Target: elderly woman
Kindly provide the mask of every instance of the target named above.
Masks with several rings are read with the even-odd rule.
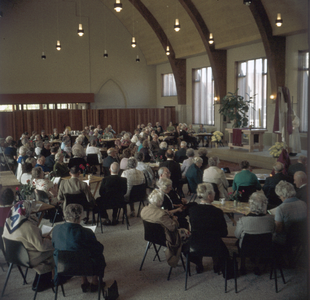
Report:
[[[98,160],[98,161],[101,165],[102,161],[102,156],[100,151],[99,148],[96,147],[97,143],[98,142],[94,139],[93,138],[87,146],[86,151],[86,155],[91,154],[97,154]]]
[[[54,266],[53,253],[54,249],[52,245],[51,238],[49,235],[42,235],[41,230],[38,226],[38,220],[35,214],[32,213],[37,210],[35,202],[24,200],[26,201],[21,201],[14,205],[11,209],[4,228],[3,237],[12,240],[22,242],[28,253],[30,266],[39,274],[47,274],[43,276],[41,275],[39,291],[41,291],[51,286],[52,272]],[[36,285],[34,282],[33,289]]]
[[[186,150],[186,157],[187,155],[188,159],[184,160],[182,165],[181,167],[182,177],[184,178],[186,177],[186,173],[188,169],[193,163],[193,159],[195,154],[194,149],[190,148]]]
[[[67,136],[63,138],[63,143],[62,141],[63,147],[64,148],[60,148],[64,151],[64,155],[69,158],[72,154],[71,141],[70,137]]]
[[[172,122],[169,122],[169,125],[167,127],[167,131],[170,132],[174,132],[175,131],[175,127],[174,127]]]
[[[69,170],[67,166],[64,162],[64,156],[62,152],[58,152],[55,156],[55,163],[53,167],[53,171],[55,172],[56,177],[62,177],[69,176]]]
[[[51,143],[50,145],[49,141],[45,141],[44,143],[44,147],[42,149],[40,154],[46,157],[50,156],[51,154]]]
[[[141,151],[137,153],[136,153],[134,157],[135,157],[138,163],[136,169],[141,171],[143,172],[146,179],[147,188],[154,189],[155,176],[153,171],[150,166],[144,163],[144,155]]]
[[[239,219],[235,231],[235,235],[239,240],[239,247],[242,248],[242,244],[243,238],[245,234],[256,234],[273,233],[275,229],[275,225],[274,220],[272,216],[268,214],[266,214],[267,210],[267,205],[268,201],[264,194],[256,192],[251,195],[249,200],[250,212],[247,216],[244,216]],[[246,274],[245,263],[245,259],[241,259],[241,265],[240,270],[241,274]],[[261,272],[256,264],[254,271],[257,276]]]
[[[228,200],[229,198],[228,194],[227,189],[229,186],[229,184],[226,178],[224,171],[219,168],[218,169],[219,158],[214,156],[209,159],[209,168],[205,169],[203,175],[203,182],[209,183],[213,183],[217,185],[219,192],[219,197]]]
[[[138,161],[133,157],[132,157],[128,159],[127,170],[124,171],[121,176],[127,178],[127,191],[124,197],[126,202],[129,202],[129,200],[131,190],[133,186],[138,185],[145,184],[145,177],[142,171],[136,169]],[[131,216],[134,217],[135,215],[134,203],[129,203],[130,205],[131,212]]]
[[[139,153],[142,153],[144,156],[144,161],[146,162],[150,162],[151,160],[151,158],[149,146],[149,142],[148,140],[144,140],[142,144],[142,148],[140,149]]]
[[[59,135],[58,130],[59,129],[55,128],[54,127],[53,132],[52,136],[51,136],[53,140],[58,140],[59,139]]]
[[[164,199],[161,207],[169,212],[169,213],[174,215],[178,217],[178,220],[180,228],[184,228],[189,229],[189,225],[186,219],[187,214],[188,216],[188,211],[186,206],[187,202],[185,198],[181,199],[173,189],[172,186],[172,181],[168,178],[163,177],[158,180],[156,184],[161,192],[163,192],[164,196]]]
[[[65,251],[87,251],[88,254],[92,262],[94,271],[91,284],[88,282],[87,277],[82,277],[82,292],[85,293],[89,291],[93,292],[98,291],[98,287],[99,283],[98,278],[99,275],[103,276],[105,267],[106,266],[105,259],[103,254],[104,246],[97,240],[95,235],[92,230],[83,227],[80,224],[83,214],[83,207],[78,204],[70,204],[65,208],[64,215],[66,222],[63,224],[56,226],[53,231],[52,243],[55,249],[54,253],[56,258],[58,250]],[[57,282],[57,274],[54,275]]]
[[[82,158],[86,157],[86,155],[84,147],[83,148],[82,144],[84,140],[84,136],[83,135],[79,135],[76,139],[75,143],[72,148],[72,154],[73,152],[74,149],[76,154],[73,154],[74,155]]]
[[[164,162],[165,160],[166,162],[166,158],[167,159],[165,155],[168,147],[166,142],[161,142],[159,145],[159,149],[160,149],[157,153],[156,157],[158,158],[162,158]]]
[[[85,156],[84,148],[82,152],[80,147],[74,147],[73,146],[72,151],[73,158],[70,159],[68,166],[69,169],[75,165],[79,165],[77,166],[83,165],[85,169],[86,167],[86,162],[84,158]],[[81,169],[81,172],[83,172],[83,168],[79,168]],[[81,144],[80,146],[82,147]]]
[[[208,166],[208,159],[207,155],[208,153],[207,148],[204,147],[200,147],[198,150],[198,156],[202,158],[203,162],[201,169],[204,171]]]
[[[43,142],[44,141],[40,140],[36,142],[35,154],[38,156],[40,155],[43,148]]]
[[[12,136],[8,136],[5,140],[5,141],[7,145],[7,146],[4,151],[4,154],[10,157],[11,158],[17,159],[17,150],[15,146],[14,148],[13,142],[13,138]]]
[[[48,179],[44,178],[44,173],[41,167],[36,167],[32,169],[32,173],[33,183],[36,189],[39,190],[44,191],[48,195],[49,201],[50,204],[55,205],[57,204],[57,200],[58,188],[57,184],[53,184],[53,182]]]
[[[168,211],[161,209],[163,202],[164,198],[164,194],[160,191],[155,189],[148,197],[149,205],[144,207],[141,212],[141,218],[146,221],[152,223],[160,224],[164,228],[166,236],[166,241],[167,249],[165,252],[167,261],[170,266],[175,267],[178,263],[181,252],[182,246],[182,242],[180,234],[178,230],[179,224],[176,216],[172,216]]]
[[[32,172],[31,174],[33,167],[31,163],[25,163],[24,166],[23,170],[24,172],[21,177],[21,181],[20,181],[23,185],[27,184],[28,180],[31,181],[32,179]]]
[[[150,142],[151,146],[151,150],[153,154],[153,155],[157,155],[160,150],[159,145],[160,145],[159,141],[158,136],[159,135],[155,134],[154,133],[152,141]]]
[[[121,140],[121,144],[122,148],[126,148],[129,147],[129,146],[131,142],[130,137],[128,133],[125,133],[122,138]]]
[[[191,225],[191,232],[197,236],[203,236],[209,233],[218,233],[219,237],[226,237],[228,233],[227,229],[227,225],[225,220],[224,215],[222,210],[212,205],[214,198],[215,193],[213,187],[210,183],[203,183],[198,185],[197,190],[197,195],[200,200],[200,204],[195,206],[190,207],[189,212],[190,221]],[[216,273],[223,268],[223,261],[228,255],[228,250],[223,241],[219,238],[220,247],[218,255],[218,260],[213,256],[213,264],[214,272]],[[196,263],[196,267],[197,273],[203,272],[202,257],[198,256],[191,260]]]
[[[307,217],[307,204],[301,200],[295,197],[296,193],[294,186],[286,181],[282,180],[276,185],[275,192],[280,198],[283,203],[277,207],[275,215],[276,233],[274,240],[277,244],[286,244],[286,235],[289,230],[292,223],[305,222]]]
[[[197,188],[198,184],[202,183],[202,177],[203,173],[201,169],[202,164],[203,162],[201,158],[199,157],[194,157],[193,159],[193,163],[188,169],[186,173],[186,177],[188,182],[189,189],[192,193],[196,193]]]
[[[19,148],[19,156],[17,162],[18,164],[16,172],[16,176],[18,181],[22,180],[21,179],[22,173],[22,163],[23,165],[28,157],[26,154],[28,150],[26,147],[23,146]]]
[[[190,134],[193,134],[197,132],[193,129],[193,125],[191,124],[190,123],[188,130],[186,131]]]
[[[132,149],[128,148],[124,150],[123,153],[123,157],[120,162],[120,169],[123,170],[127,169],[128,160],[131,156],[131,150]]]

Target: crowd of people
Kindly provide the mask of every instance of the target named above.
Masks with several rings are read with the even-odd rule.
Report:
[[[53,254],[60,250],[75,251],[83,249],[89,251],[95,266],[91,284],[83,276],[81,288],[83,292],[98,290],[98,275],[104,273],[105,263],[102,246],[91,231],[83,228],[80,224],[84,216],[83,211],[99,210],[104,225],[118,225],[117,212],[119,207],[130,204],[130,217],[136,216],[134,204],[129,197],[134,186],[145,186],[148,191],[149,205],[142,209],[141,218],[148,222],[161,224],[165,230],[167,242],[167,261],[171,266],[175,266],[182,252],[189,251],[187,246],[190,235],[198,239],[208,234],[215,234],[218,240],[217,253],[213,258],[215,273],[224,269],[224,261],[229,255],[228,249],[221,238],[228,234],[226,221],[222,210],[212,205],[212,201],[222,199],[228,202],[231,197],[228,192],[229,183],[223,169],[219,168],[219,158],[215,156],[208,157],[207,147],[201,147],[195,152],[200,141],[192,134],[196,132],[191,125],[181,124],[174,126],[171,122],[165,130],[158,121],[155,126],[142,124],[137,126],[133,133],[123,131],[117,135],[110,124],[104,129],[99,126],[86,126],[76,138],[74,144],[68,128],[60,135],[55,127],[52,135],[47,135],[43,129],[40,135],[33,131],[31,136],[25,131],[17,143],[11,136],[1,141],[1,153],[5,165],[15,173],[22,186],[30,186],[47,194],[49,204],[62,207],[66,223],[55,227],[52,240],[49,235],[42,235],[37,227],[38,221],[33,212],[33,203],[21,195],[19,199],[7,190],[1,192],[0,205],[0,227],[5,238],[22,241],[30,256],[30,265],[39,272],[50,273],[46,282],[46,288],[50,285],[50,279],[55,277]],[[270,233],[274,235],[274,243],[281,245],[286,244],[286,236],[292,223],[305,221],[307,216],[307,192],[306,157],[300,156],[297,163],[286,169],[280,161],[274,165],[275,175],[266,179],[263,187],[254,173],[248,161],[241,161],[240,166],[241,171],[235,175],[232,185],[232,193],[240,195],[240,201],[249,202],[251,213],[238,219],[235,234],[240,249],[245,234],[255,234]],[[95,155],[103,177],[99,191],[99,197],[95,199],[88,185],[79,179],[81,173],[95,173],[99,171],[88,165],[88,155]],[[66,204],[67,194],[84,194],[84,204]],[[204,268],[201,255],[190,255],[190,261],[196,264],[196,273],[202,273]],[[184,195],[183,188],[187,183],[190,194],[197,194],[198,202],[189,202]],[[158,162],[160,166],[156,175],[147,162]],[[67,177],[71,178],[54,185],[52,177]],[[267,209],[276,208],[274,217],[266,213]],[[241,261],[240,273],[245,274],[245,262]],[[112,222],[108,216],[107,209],[113,209]],[[201,124],[198,133],[207,132]],[[260,274],[260,269],[256,266],[255,273]],[[88,215],[83,222],[88,223]],[[100,147],[108,148],[102,152]],[[65,158],[70,160],[65,164]]]

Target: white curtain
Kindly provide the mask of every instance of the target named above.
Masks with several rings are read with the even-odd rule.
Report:
[[[176,96],[177,94],[175,79],[173,73],[168,73],[170,74],[163,74],[162,77],[163,82],[162,85],[163,89],[162,92],[162,96]]]

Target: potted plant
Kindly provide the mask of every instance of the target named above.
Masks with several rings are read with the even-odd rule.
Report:
[[[249,97],[249,100],[247,100],[242,96],[237,94],[238,90],[238,88],[234,94],[230,92],[220,100],[221,108],[219,109],[219,113],[225,117],[226,119],[233,120],[233,128],[246,127],[247,127],[248,123],[248,118],[247,114],[249,110],[252,97]]]

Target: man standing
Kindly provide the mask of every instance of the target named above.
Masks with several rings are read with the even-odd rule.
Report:
[[[104,225],[118,225],[117,215],[118,209],[124,201],[124,196],[127,191],[127,179],[123,178],[118,175],[119,169],[120,168],[118,163],[115,162],[110,165],[110,171],[111,175],[103,178],[100,188],[99,193],[101,197],[97,198],[96,202],[100,210],[102,218],[105,218]],[[108,215],[106,209],[107,207],[113,209],[112,222],[109,220]]]

